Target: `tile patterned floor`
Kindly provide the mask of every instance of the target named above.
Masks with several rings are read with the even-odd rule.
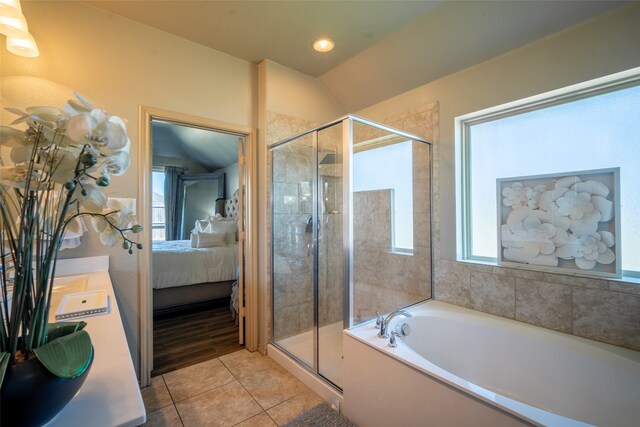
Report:
[[[241,350],[230,354],[152,378],[151,385],[141,390],[147,412],[147,422],[144,426],[159,427],[205,427],[214,426],[271,427],[283,424],[302,412],[322,402],[321,398],[275,362],[257,352],[251,353],[246,350]]]

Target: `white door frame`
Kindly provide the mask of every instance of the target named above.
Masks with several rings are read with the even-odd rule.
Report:
[[[145,227],[141,237],[144,248],[138,252],[139,311],[139,341],[140,382],[142,387],[150,385],[150,376],[153,363],[153,319],[151,277],[151,200],[152,143],[151,120],[156,119],[214,129],[246,137],[244,166],[245,174],[245,189],[247,204],[245,211],[246,228],[245,233],[245,269],[244,273],[245,293],[245,309],[240,308],[240,328],[244,319],[245,331],[245,347],[250,351],[256,351],[258,346],[257,255],[257,142],[255,129],[226,122],[179,113],[148,106],[139,105],[138,191],[138,221]]]

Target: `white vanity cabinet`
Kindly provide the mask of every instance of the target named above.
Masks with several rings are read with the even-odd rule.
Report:
[[[97,427],[136,426],[146,423],[146,413],[125,335],[117,303],[108,271],[108,256],[63,260],[58,261],[56,272],[55,300],[59,300],[65,293],[102,290],[108,294],[110,308],[108,313],[80,319],[88,323],[85,329],[89,332],[94,348],[94,360],[86,380],[78,393],[60,413],[45,426],[48,427]],[[58,303],[52,300],[52,309],[50,315],[50,322],[54,322],[54,313]]]

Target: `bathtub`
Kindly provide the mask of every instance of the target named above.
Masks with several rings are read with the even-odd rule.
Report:
[[[499,426],[522,425],[577,426],[640,426],[640,353],[633,351],[435,301],[429,301],[411,308],[412,318],[397,317],[392,321],[390,331],[397,322],[408,322],[411,328],[409,335],[399,340],[396,348],[387,347],[388,339],[379,338],[372,322],[344,331],[344,390],[343,413],[360,426]]]

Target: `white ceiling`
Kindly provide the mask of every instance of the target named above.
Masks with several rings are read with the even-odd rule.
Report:
[[[372,104],[525,45],[617,8],[629,1],[535,0],[488,1],[458,0],[439,1],[371,0],[305,1],[84,1],[89,4],[234,56],[256,63],[266,58],[319,79],[346,111],[353,112]],[[312,51],[310,44],[317,36],[327,36],[335,39],[336,47],[331,53],[322,54]]]

